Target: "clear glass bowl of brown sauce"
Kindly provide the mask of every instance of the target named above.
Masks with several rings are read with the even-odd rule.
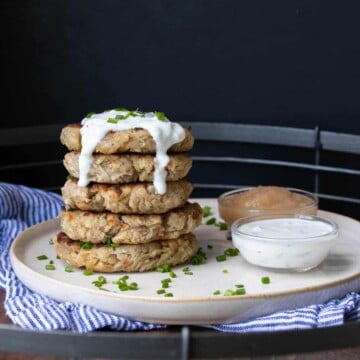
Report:
[[[226,192],[218,197],[218,208],[220,217],[230,226],[236,220],[245,217],[256,215],[267,215],[283,213],[294,214],[317,215],[318,205],[318,197],[314,194],[300,189],[275,186],[258,186],[254,187],[241,188]]]

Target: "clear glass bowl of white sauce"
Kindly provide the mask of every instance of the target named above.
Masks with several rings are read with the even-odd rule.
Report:
[[[330,220],[316,216],[295,214],[275,214],[270,215],[256,215],[238,219],[231,225],[232,241],[234,246],[239,249],[241,254],[246,261],[254,265],[270,269],[293,272],[304,272],[316,267],[324,261],[338,236],[338,225]]]

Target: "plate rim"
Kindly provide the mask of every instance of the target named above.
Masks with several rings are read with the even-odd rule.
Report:
[[[55,279],[38,272],[22,262],[16,254],[16,248],[21,245],[21,240],[29,234],[27,233],[46,227],[54,227],[59,226],[59,220],[56,216],[55,218],[32,225],[17,235],[13,241],[10,248],[9,253],[12,269],[21,281],[15,269],[18,265],[23,267],[36,276],[51,282],[55,285],[65,285],[71,288],[76,288],[91,294],[112,299],[151,303],[186,303],[215,302],[223,302],[245,300],[254,300],[273,299],[278,297],[289,296],[306,293],[339,286],[353,281],[360,278],[360,272],[347,277],[332,282],[327,284],[308,286],[304,288],[292,290],[276,291],[271,293],[257,294],[249,294],[229,296],[213,296],[203,297],[205,296],[180,298],[172,297],[162,297],[150,296],[128,295],[120,293],[106,292],[99,294],[98,289],[89,288]],[[322,214],[327,214],[339,216],[348,221],[360,222],[353,218],[332,212],[320,210]],[[210,201],[214,201],[214,198],[206,198],[200,199],[196,198],[189,200],[203,202]],[[14,267],[14,262],[18,263]],[[98,273],[101,275],[106,273]]]

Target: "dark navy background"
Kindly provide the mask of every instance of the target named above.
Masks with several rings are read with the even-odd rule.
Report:
[[[172,121],[222,121],[307,127],[319,126],[324,129],[360,134],[360,39],[359,5],[357,1],[268,1],[204,0],[174,1],[58,0],[2,0],[0,5],[1,15],[2,86],[5,92],[2,98],[2,127],[79,121],[88,111],[98,111],[117,106],[165,111]]]
[[[177,122],[205,121],[276,125],[303,128],[314,128],[360,135],[360,6],[358,1],[301,1],[173,0],[4,0],[0,1],[2,70],[1,81],[2,90],[1,128],[37,125],[78,122],[89,112],[98,112],[115,107],[122,107],[164,111],[171,120]],[[241,165],[196,163],[188,177],[195,183],[224,183],[238,185],[281,185],[314,191],[314,174],[308,171],[250,164]],[[196,142],[193,155],[226,155],[314,163],[314,153],[306,149],[270,147],[246,144],[226,144],[222,146]],[[36,167],[21,174],[16,170],[0,172],[1,181],[18,182],[34,186],[60,188],[66,176],[64,168],[60,165],[50,170]],[[42,144],[28,148],[2,150],[2,164],[61,159],[66,150],[58,143],[51,146]],[[322,172],[319,181],[319,193],[360,198],[359,177]],[[332,152],[322,152],[321,165],[360,169],[359,156]],[[321,200],[322,208],[355,215],[359,213],[359,205],[340,206],[335,202]],[[193,196],[218,196],[223,190],[204,191],[197,187]]]

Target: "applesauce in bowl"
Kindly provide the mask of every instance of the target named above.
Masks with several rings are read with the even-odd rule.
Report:
[[[283,213],[293,214],[316,215],[318,208],[318,200],[317,196],[309,192],[299,189],[276,186],[259,186],[255,187],[241,188],[223,193],[218,199],[218,208],[220,217],[230,226],[236,220],[240,218],[256,215],[267,215]]]

